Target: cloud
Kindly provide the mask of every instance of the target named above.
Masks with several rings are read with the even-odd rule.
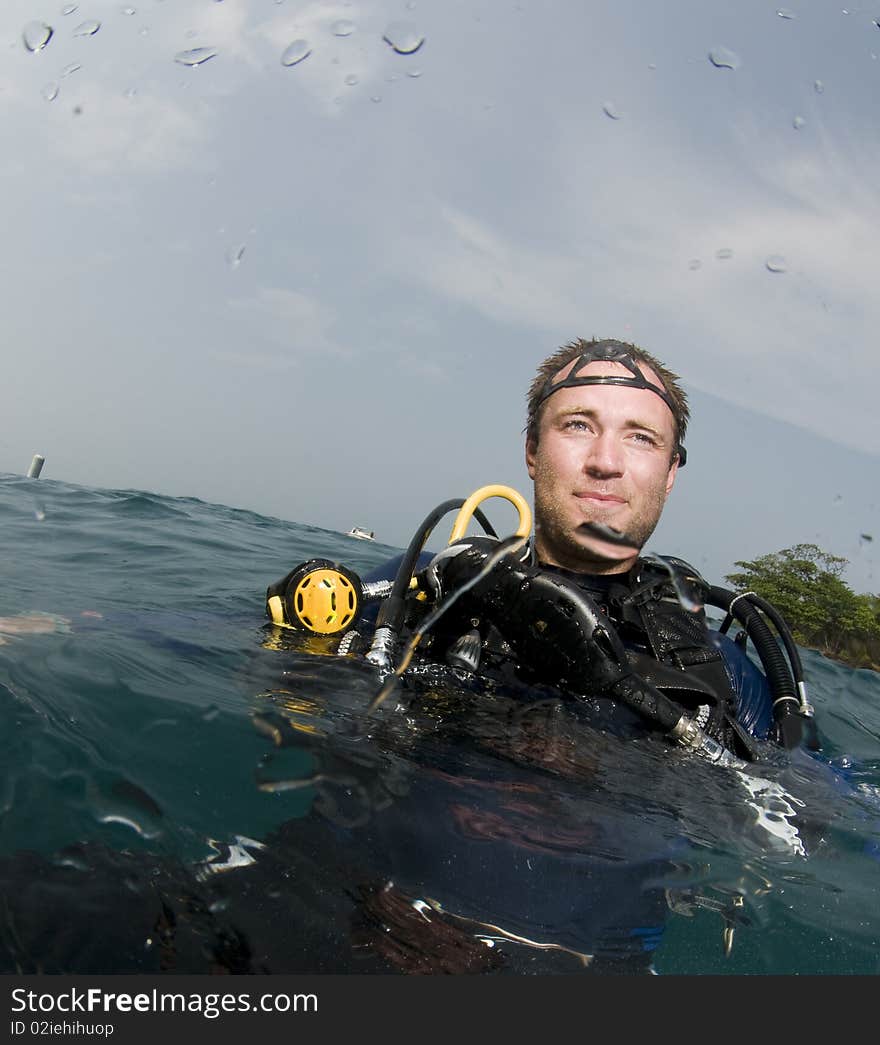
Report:
[[[59,161],[91,175],[123,175],[134,172],[154,174],[181,168],[213,169],[213,162],[208,148],[210,133],[202,116],[193,108],[160,96],[141,93],[112,94],[94,84],[80,84],[76,94],[77,104],[82,110],[82,115],[70,115],[68,110],[53,126],[53,148]]]
[[[573,270],[570,259],[548,255],[519,242],[484,220],[448,205],[438,204],[437,219],[432,228],[417,237],[404,235],[388,256],[394,257],[400,274],[404,274],[448,298],[467,303],[488,317],[507,323],[523,323],[542,329],[554,327],[560,322],[578,323],[583,316],[576,295],[577,275]]]
[[[312,49],[308,58],[284,71],[291,82],[295,82],[301,96],[309,99],[313,112],[325,119],[337,119],[353,101],[362,99],[365,90],[375,94],[387,77],[390,49],[381,38],[388,12],[380,5],[361,3],[356,8],[344,2],[329,3],[313,2],[289,11],[281,7],[272,16],[264,18],[253,32],[270,46],[274,62],[280,64],[282,54],[291,43],[300,39],[306,40]],[[341,22],[349,23],[354,27],[348,35],[340,36],[333,30]],[[352,91],[352,86],[358,86],[360,91]]]
[[[755,152],[745,173],[722,149],[715,155],[681,142],[667,124],[651,123],[603,150],[607,163],[595,165],[596,143],[578,136],[562,114],[558,122],[556,181],[543,189],[541,242],[493,201],[484,212],[470,212],[439,199],[431,226],[420,235],[407,234],[385,255],[395,258],[398,274],[496,321],[528,326],[540,332],[605,333],[609,319],[621,334],[621,317],[694,385],[731,402],[777,417],[859,449],[876,445],[876,391],[862,376],[877,370],[873,338],[880,325],[880,303],[873,289],[874,274],[880,269],[880,247],[873,230],[880,226],[880,193],[865,173],[879,169],[880,150],[874,142],[838,141],[839,134],[816,122],[816,141],[806,143],[792,130],[792,144]],[[771,254],[784,256],[786,272],[770,272],[766,263]]]
[[[277,354],[257,351],[252,353],[224,350],[216,353],[216,358],[271,369],[285,369],[303,355],[347,356],[351,351],[336,341],[331,332],[336,322],[336,313],[316,298],[295,290],[268,287],[259,289],[254,296],[229,300],[228,306],[233,317],[246,323],[250,340],[255,344],[267,342],[277,344],[284,351]]]

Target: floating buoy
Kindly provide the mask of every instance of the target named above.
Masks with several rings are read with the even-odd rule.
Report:
[[[45,459],[41,454],[35,454],[33,458],[29,469],[27,475],[28,478],[36,478],[40,475]]]

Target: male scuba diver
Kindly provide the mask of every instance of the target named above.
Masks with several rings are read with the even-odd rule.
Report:
[[[688,564],[677,558],[640,555],[658,522],[679,470],[686,464],[685,440],[690,408],[679,377],[649,353],[633,344],[614,340],[576,339],[543,360],[529,389],[525,457],[534,488],[535,530],[530,562],[584,591],[615,626],[635,672],[691,709],[699,708],[697,721],[707,734],[746,760],[756,757],[754,738],[771,738],[789,748],[799,743],[805,699],[796,697],[792,679],[774,663],[770,672],[783,680],[768,697],[766,680],[731,639],[708,628],[703,604],[712,599],[729,612],[737,597],[711,586]],[[758,626],[759,651],[773,660],[778,645],[766,639],[754,608],[742,623]]]
[[[535,532],[531,555],[532,563],[576,586],[592,599],[615,627],[637,671],[660,689],[674,694],[688,706],[700,708],[700,725],[715,739],[748,758],[752,744],[738,719],[744,716],[757,734],[766,736],[770,723],[765,707],[748,706],[747,694],[760,701],[760,685],[751,666],[729,643],[724,659],[717,634],[710,636],[703,607],[709,587],[693,568],[679,559],[640,558],[640,554],[656,527],[679,470],[687,462],[684,441],[690,414],[687,398],[677,375],[644,349],[622,341],[576,339],[543,360],[529,389],[525,457],[534,488]],[[603,527],[619,535],[617,540],[603,539]]]
[[[779,613],[753,592],[734,593],[708,584],[690,564],[670,556],[642,555],[686,457],[684,442],[689,416],[687,397],[676,374],[639,346],[617,340],[575,339],[542,362],[529,389],[525,457],[534,488],[534,538],[527,506],[518,494],[503,487],[485,487],[466,500],[445,501],[424,521],[404,555],[363,579],[328,560],[308,560],[267,590],[267,615],[277,624],[328,636],[349,629],[337,646],[340,654],[364,652],[366,626],[373,635],[364,657],[387,675],[402,676],[419,644],[430,660],[474,673],[514,677],[529,684],[547,684],[576,695],[606,697],[637,721],[710,760],[728,765],[761,759],[769,749],[797,747],[811,715],[796,647]],[[521,503],[517,537],[501,542],[475,505],[490,491]],[[454,507],[461,509],[447,547],[434,557],[421,549],[439,518]],[[721,607],[727,615],[717,632],[708,628],[705,604]],[[471,514],[483,524],[488,536],[463,536]],[[765,672],[744,653],[747,640],[752,639]],[[394,679],[379,693],[372,710],[392,692]],[[741,627],[735,642],[726,633],[734,621]]]
[[[255,718],[255,725],[278,746],[307,752],[316,768],[309,780],[263,779],[264,791],[335,786],[326,801],[331,812],[343,788],[365,795],[358,824],[335,824],[347,850],[364,846],[360,864],[381,867],[386,885],[371,897],[397,901],[419,943],[397,941],[392,964],[407,968],[407,956],[432,950],[421,935],[454,927],[494,948],[509,970],[539,953],[569,956],[591,971],[649,971],[668,905],[663,887],[680,847],[674,806],[655,822],[640,816],[605,808],[596,780],[620,770],[617,736],[638,741],[627,749],[627,774],[672,763],[678,777],[700,779],[701,760],[738,769],[798,744],[806,706],[797,652],[778,614],[754,595],[714,588],[683,560],[642,554],[684,462],[688,404],[677,375],[636,345],[614,340],[576,340],[543,361],[528,393],[525,459],[534,487],[534,526],[524,498],[505,487],[484,487],[469,498],[446,501],[425,518],[403,555],[361,578],[345,566],[320,558],[301,563],[267,590],[266,613],[276,626],[307,634],[305,651],[360,657],[379,671],[381,689],[361,709],[345,708],[353,729],[328,732],[327,718],[292,669]],[[482,498],[501,494],[520,508],[516,535],[501,541],[477,507]],[[657,745],[640,742],[651,732],[702,758],[682,762],[653,761]],[[460,509],[447,546],[434,556],[423,548],[440,517]],[[373,911],[379,940],[401,927],[396,908]],[[734,620],[757,649],[764,673],[726,632]],[[727,613],[717,632],[707,625],[707,603]],[[726,950],[732,941],[735,904],[724,908]],[[466,534],[471,518],[482,524],[486,536]],[[363,759],[369,751],[383,768],[375,774]],[[460,686],[442,681],[451,669]]]

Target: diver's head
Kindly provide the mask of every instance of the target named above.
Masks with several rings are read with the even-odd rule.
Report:
[[[678,377],[643,350],[623,342],[577,340],[554,353],[541,366],[529,392],[529,416],[526,445],[526,464],[535,485],[535,536],[537,553],[542,562],[589,573],[622,573],[632,565],[657,524],[679,466],[684,463],[683,438],[689,416],[686,395],[677,383]],[[608,527],[626,536],[626,543],[602,541],[590,524]]]
[[[661,397],[670,409],[675,425],[675,452],[679,457],[679,468],[687,462],[683,444],[690,415],[687,395],[679,384],[680,378],[651,354],[636,345],[613,339],[590,339],[578,338],[560,348],[544,360],[539,367],[527,393],[527,441],[537,443],[540,436],[540,422],[547,399],[562,388],[580,384],[611,383],[609,376],[618,384],[630,383],[637,387],[647,387]],[[602,376],[592,364],[601,361],[619,362],[622,368],[618,373]]]

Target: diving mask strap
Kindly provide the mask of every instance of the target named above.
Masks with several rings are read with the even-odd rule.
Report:
[[[554,393],[565,388],[596,385],[611,385],[631,387],[636,389],[652,391],[664,401],[672,413],[676,417],[676,406],[672,398],[664,388],[648,380],[639,368],[633,357],[627,350],[605,344],[599,343],[581,354],[567,377],[560,381],[554,382],[552,375],[546,382],[535,404],[535,415],[542,404]],[[578,376],[579,371],[594,362],[611,362],[620,364],[630,371],[631,377],[608,375]],[[688,458],[684,446],[679,442],[676,447],[679,467],[684,467]]]

